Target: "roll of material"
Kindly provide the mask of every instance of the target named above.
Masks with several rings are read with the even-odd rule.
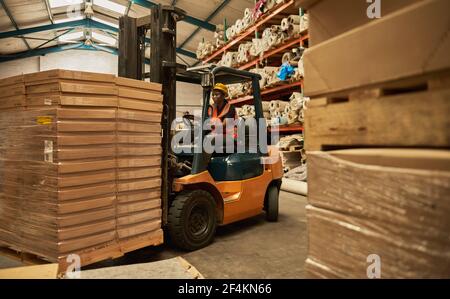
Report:
[[[263,50],[262,43],[262,39],[253,39],[252,42],[252,47],[250,49],[250,55],[256,57],[254,56],[258,56]]]
[[[280,31],[282,31],[281,28],[281,26],[279,25],[272,25],[270,28],[270,29],[272,33],[276,33]]]
[[[294,54],[291,52],[287,52],[283,54],[282,58],[282,62],[283,64],[288,63],[294,58]]]
[[[253,117],[254,119],[255,115],[255,110],[253,105],[243,105],[241,109],[240,114],[239,116],[242,117],[246,118]]]
[[[233,26],[231,28],[231,39],[233,39],[236,35],[236,28],[237,27]]]
[[[297,118],[299,118],[297,113],[293,111],[291,111],[288,115],[287,113],[288,124],[291,124],[296,123],[300,120]]]
[[[288,36],[291,37],[299,34],[300,32],[300,25],[290,25],[287,31]]]
[[[271,121],[271,125],[273,126],[282,125],[286,125],[288,122],[287,118],[282,116],[275,116],[277,117],[272,117]]]
[[[289,104],[289,102],[281,101],[277,101],[278,103],[278,108],[280,111],[284,111],[286,106],[290,105]]]
[[[309,21],[308,14],[304,14],[301,18],[300,23],[300,32],[302,32],[308,29],[309,25]]]
[[[296,98],[294,98],[290,100],[290,106],[291,110],[296,111],[301,109],[302,105],[301,100]]]
[[[267,10],[271,10],[276,4],[276,0],[267,0],[265,6]]]
[[[228,40],[230,40],[234,37],[232,35],[233,31],[232,33],[233,26],[229,27],[226,31],[226,36]]]
[[[284,114],[287,115],[292,111],[294,110],[292,110],[290,105],[286,105],[284,110]]]
[[[290,25],[288,18],[283,18],[281,22],[281,28],[283,31],[287,31]]]
[[[243,43],[239,45],[238,51],[237,62],[239,64],[245,63],[249,61],[251,56],[250,51],[250,50],[252,46],[252,42],[246,42],[248,43]]]
[[[266,112],[270,111],[270,101],[262,101],[262,108],[264,112]]]
[[[301,110],[299,115],[298,116],[298,122],[303,123],[304,123],[304,110]]]
[[[235,24],[235,34],[238,35],[244,30],[243,21],[240,19],[238,19]]]
[[[292,110],[299,110],[303,107],[302,106],[303,101],[301,93],[295,92],[291,95],[290,100],[290,106]]]
[[[246,8],[244,11],[244,19],[250,19],[252,18],[252,14],[253,14],[251,9],[250,8]]]
[[[252,24],[251,19],[245,18],[242,20],[243,30],[245,30]]]
[[[277,110],[278,106],[277,105],[277,101],[273,100],[275,101],[270,101],[269,111],[270,109],[270,111],[274,111]]]
[[[212,53],[215,49],[214,45],[210,42],[209,41],[205,42],[200,42],[197,49],[196,54],[198,59],[201,59]]]
[[[238,53],[239,52],[229,52],[224,54],[222,65],[228,67],[234,67],[236,64],[237,66],[237,60],[236,60]]]
[[[287,18],[290,25],[291,24],[299,25],[301,21],[301,17],[298,15],[291,15]]]
[[[270,102],[270,109],[268,110],[275,110],[280,111],[280,112],[285,110],[285,107],[290,103],[278,100],[274,100]]]
[[[282,181],[281,190],[288,192],[305,196],[307,196],[307,184],[306,182],[283,178]]]

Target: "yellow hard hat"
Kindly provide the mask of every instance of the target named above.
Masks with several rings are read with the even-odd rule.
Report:
[[[227,86],[221,83],[216,83],[213,89],[213,90],[217,90],[222,91],[225,95],[225,97],[228,97],[228,90]]]

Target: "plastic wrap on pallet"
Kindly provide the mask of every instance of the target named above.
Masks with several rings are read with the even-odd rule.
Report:
[[[160,199],[161,151],[160,121],[162,110],[162,98],[160,84],[117,78],[111,75],[59,70],[54,70],[24,75],[22,86],[26,93],[24,106],[0,110],[0,244],[33,254],[53,262],[70,253],[80,254],[88,251],[95,259],[95,249],[122,242],[138,235],[153,239],[153,243],[145,242],[135,243],[147,246],[162,242]],[[1,101],[10,101],[13,97],[3,97]],[[1,85],[10,79],[1,79]]]

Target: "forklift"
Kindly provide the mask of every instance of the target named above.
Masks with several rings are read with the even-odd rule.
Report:
[[[280,156],[276,149],[259,140],[261,127],[257,126],[257,142],[256,151],[232,153],[207,153],[203,150],[174,155],[171,145],[173,134],[170,127],[176,116],[176,82],[181,81],[201,85],[203,90],[202,123],[209,117],[211,91],[216,83],[230,84],[248,81],[252,84],[256,120],[265,121],[263,114],[259,82],[261,78],[259,74],[225,67],[211,65],[189,68],[176,62],[176,25],[185,15],[184,10],[171,6],[157,5],[151,8],[150,16],[139,19],[124,16],[119,19],[120,28],[119,43],[119,76],[140,80],[150,79],[150,81],[162,84],[163,97],[162,136],[162,184],[161,188],[162,206],[162,225],[174,244],[179,248],[190,251],[205,247],[212,242],[218,225],[225,225],[261,214],[265,211],[267,220],[278,221],[278,199],[283,173]],[[146,33],[151,30],[150,73],[145,72]],[[208,131],[201,128],[201,145],[208,136]],[[187,124],[192,120],[183,119]]]

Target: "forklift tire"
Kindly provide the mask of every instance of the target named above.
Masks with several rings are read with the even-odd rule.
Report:
[[[171,239],[176,246],[182,249],[190,251],[196,250],[204,247],[210,244],[214,238],[217,225],[216,204],[214,199],[209,192],[202,190],[195,190],[193,191],[185,191],[176,196],[171,205],[168,215],[168,229]]]
[[[266,196],[267,196],[266,201],[266,208],[265,206],[266,213],[266,217],[267,221],[274,222],[278,221],[279,207],[279,191],[277,187],[272,185],[268,188]]]

